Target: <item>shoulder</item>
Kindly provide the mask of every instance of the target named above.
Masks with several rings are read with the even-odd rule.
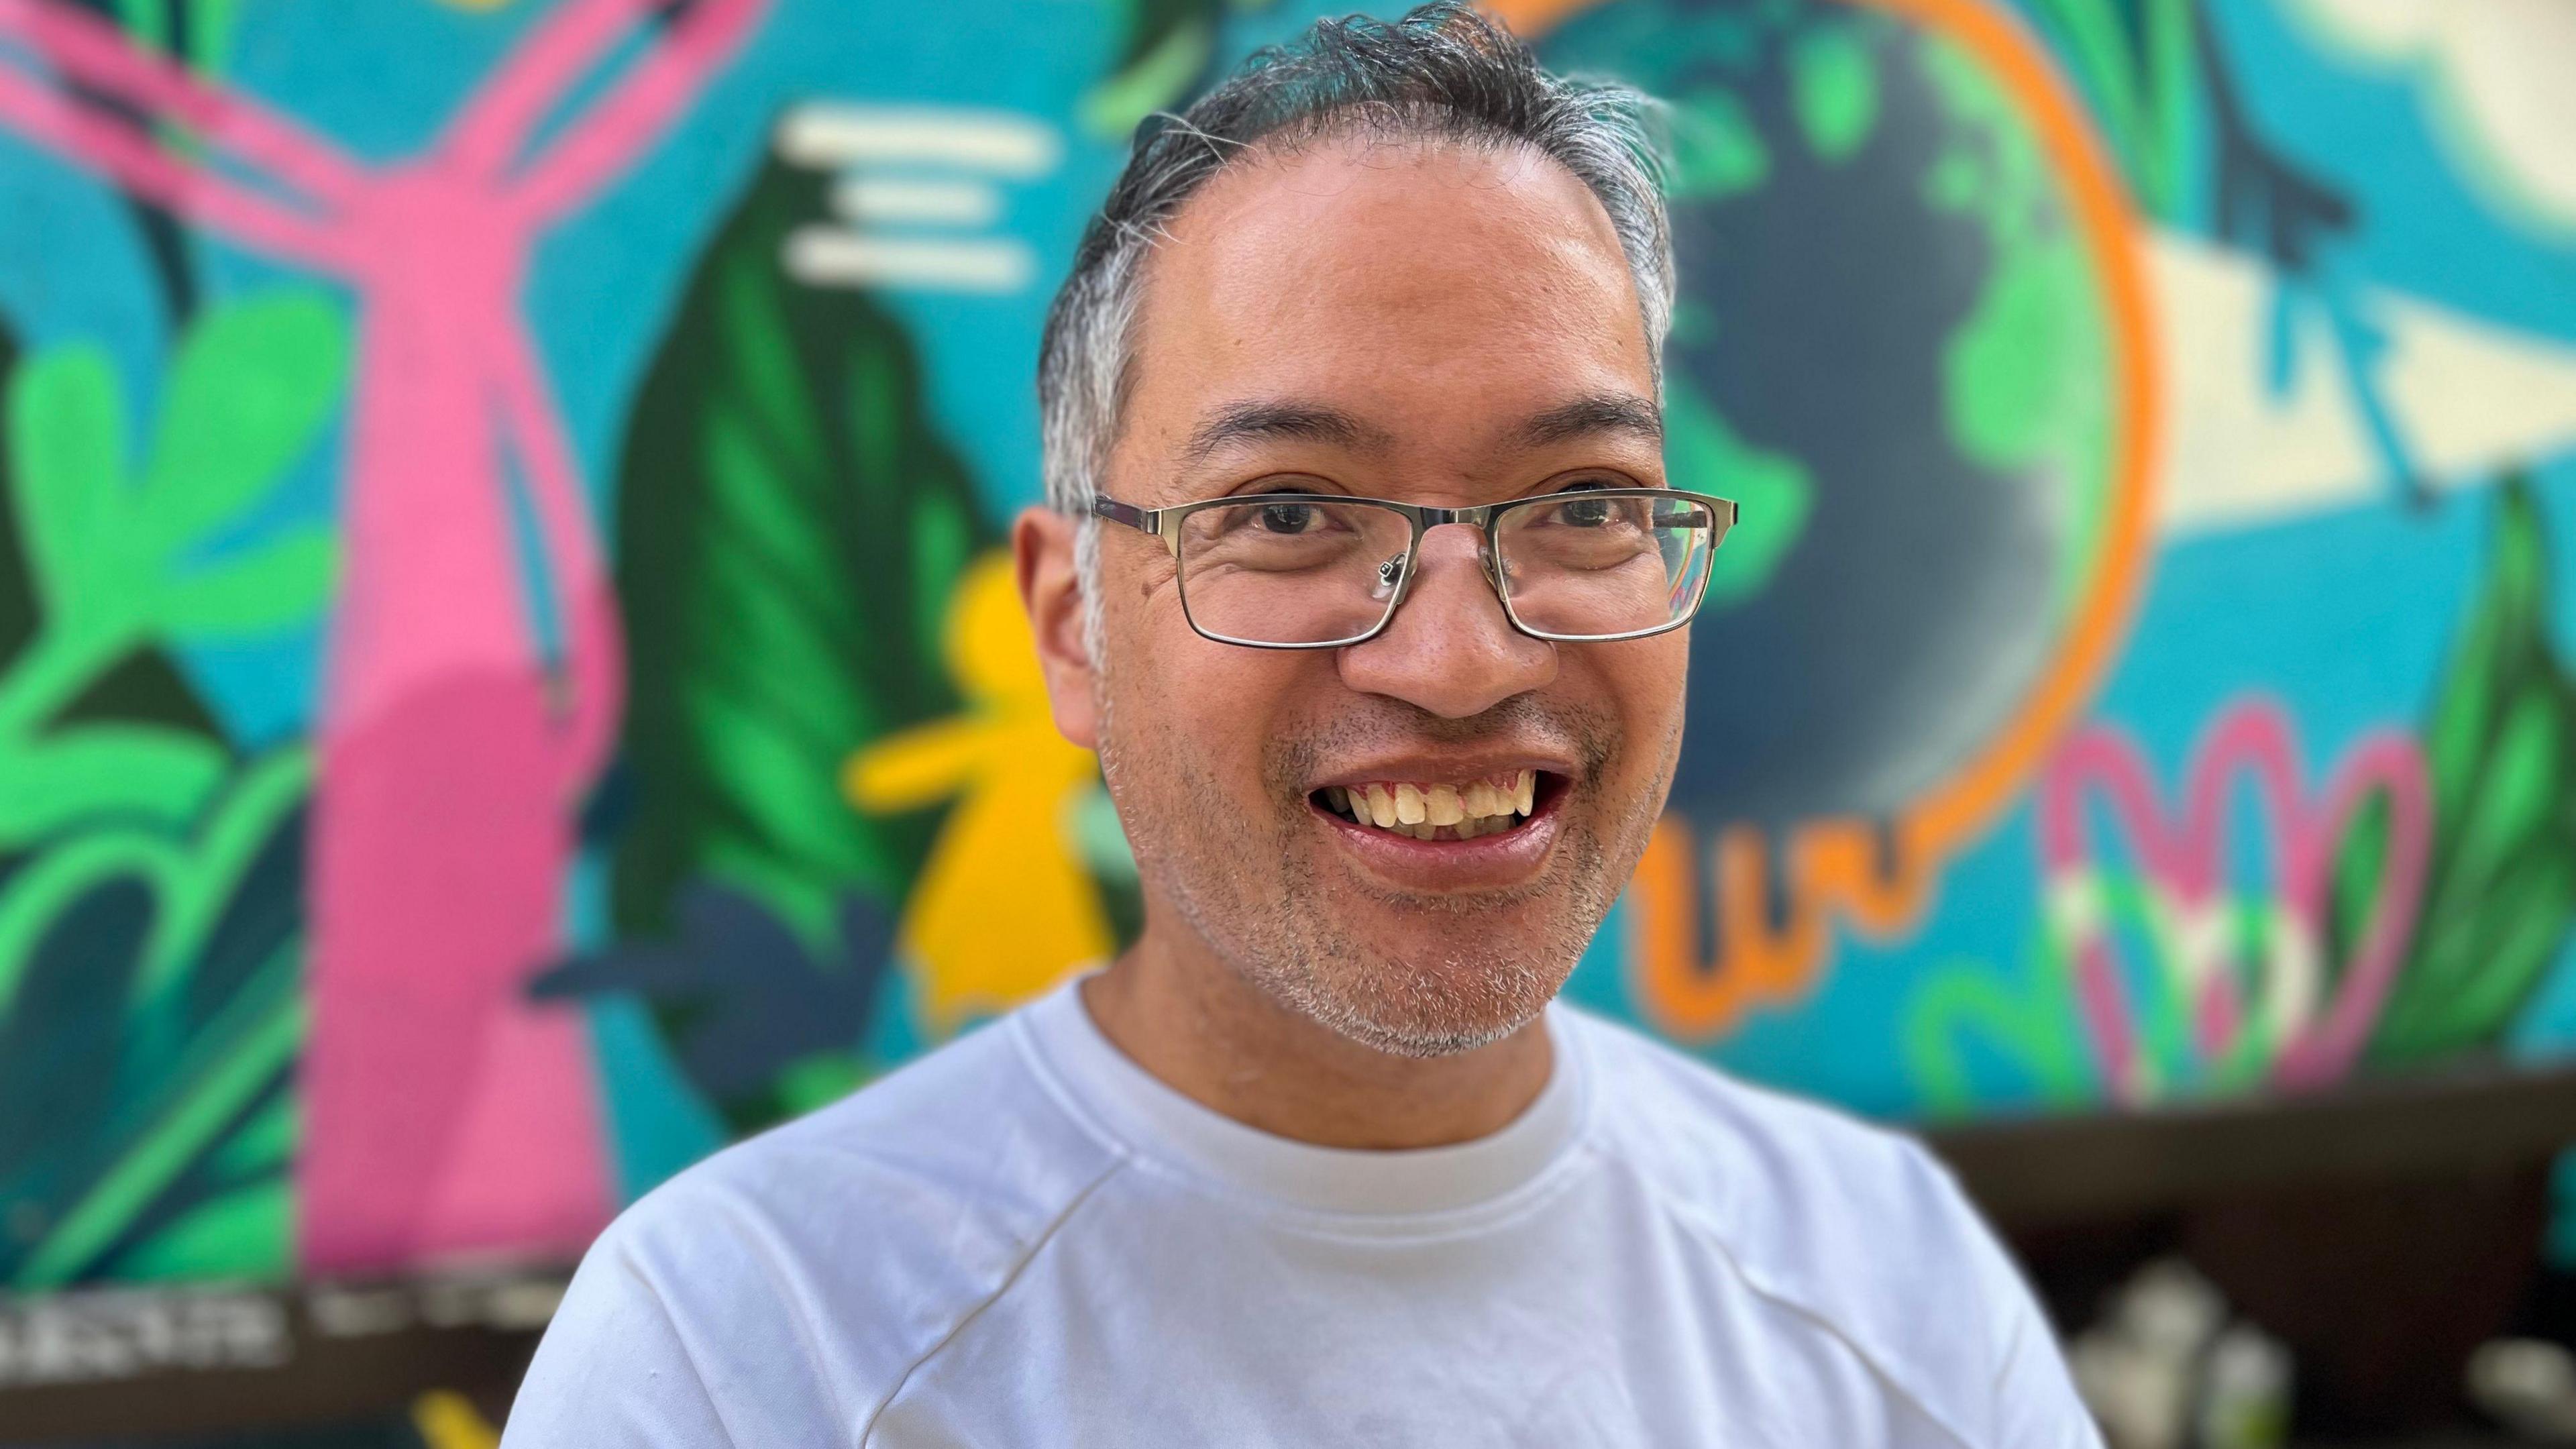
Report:
[[[1600,1084],[1604,1130],[1620,1155],[1684,1202],[1738,1229],[1757,1232],[1772,1226],[1781,1212],[1794,1208],[1803,1216],[1839,1205],[1880,1225],[1940,1234],[1978,1225],[1945,1169],[1915,1139],[1823,1104],[1743,1082],[1629,1028],[1579,1011],[1568,1012]]]
[[[576,1355],[584,1346],[554,1341],[568,1324],[612,1357],[638,1318],[670,1337],[718,1407],[768,1423],[827,1421],[862,1425],[916,1363],[1002,1288],[1063,1218],[1119,1165],[1119,1155],[1068,1114],[1024,1059],[1017,1021],[1005,1018],[831,1106],[714,1155],[649,1193],[617,1218],[587,1255],[546,1351]]]
[[[1744,1083],[1621,1026],[1574,1013],[1600,1085],[1600,1140],[1618,1168],[1634,1174],[1674,1218],[1711,1248],[1749,1288],[1834,1334],[1886,1379],[1953,1429],[1989,1423],[1997,1380],[2035,1333],[2045,1349],[2045,1326],[2019,1274],[1947,1169],[1914,1139],[1817,1103]]]
[[[1021,1042],[1022,1022],[1009,1016],[961,1038],[833,1104],[712,1155],[638,1201],[620,1222],[638,1236],[650,1237],[668,1226],[687,1230],[702,1213],[746,1212],[782,1230],[860,1257],[901,1248],[907,1208],[932,1208],[942,1241],[954,1244],[959,1224],[951,1208],[968,1208],[978,1225],[1005,1234],[1052,1216],[1065,1200],[1114,1163],[1115,1150],[1066,1110],[1047,1081],[1031,1069]]]

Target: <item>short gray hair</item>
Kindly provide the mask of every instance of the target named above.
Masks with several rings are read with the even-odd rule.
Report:
[[[1046,321],[1038,372],[1046,497],[1052,506],[1088,520],[1089,497],[1114,445],[1134,372],[1133,333],[1148,255],[1167,223],[1203,185],[1258,144],[1288,148],[1353,135],[1386,140],[1449,140],[1489,146],[1524,146],[1564,166],[1598,198],[1614,228],[1632,279],[1658,384],[1675,285],[1654,102],[1629,87],[1550,75],[1521,41],[1465,4],[1425,4],[1393,22],[1358,17],[1319,21],[1294,46],[1258,51],[1235,75],[1177,116],[1157,115],[1139,127],[1128,164],[1087,229]]]

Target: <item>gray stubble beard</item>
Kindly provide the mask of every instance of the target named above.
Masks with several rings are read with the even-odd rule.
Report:
[[[1166,898],[1185,924],[1242,979],[1277,1005],[1366,1047],[1418,1060],[1456,1055],[1499,1042],[1538,1018],[1566,981],[1618,895],[1603,840],[1588,830],[1568,830],[1558,847],[1571,853],[1570,879],[1552,892],[1553,880],[1464,902],[1438,897],[1397,897],[1391,904],[1457,916],[1466,942],[1479,914],[1556,893],[1566,904],[1535,956],[1452,954],[1433,964],[1370,959],[1348,932],[1335,929],[1335,916],[1312,878],[1298,868],[1290,843],[1308,824],[1296,784],[1312,775],[1301,762],[1321,749],[1318,741],[1306,740],[1267,747],[1263,774],[1284,810],[1272,818],[1269,842],[1197,838],[1176,841],[1168,857],[1158,841],[1134,842],[1141,876]],[[1194,822],[1238,818],[1210,777],[1184,751],[1165,750],[1154,767],[1184,782],[1181,832],[1197,834]],[[1600,718],[1552,713],[1582,745],[1586,779],[1600,780],[1619,759],[1615,728]],[[1221,869],[1197,868],[1228,859],[1258,859],[1267,854],[1280,889],[1276,905],[1244,900]],[[1610,825],[1639,851],[1661,803],[1676,751],[1667,739],[1659,774],[1638,806]],[[1103,670],[1098,701],[1102,766],[1114,796],[1126,773],[1122,732],[1115,728]]]

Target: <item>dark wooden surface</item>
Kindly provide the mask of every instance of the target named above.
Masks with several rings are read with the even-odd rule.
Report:
[[[1980,1124],[1927,1131],[1924,1136],[1994,1221],[2007,1233],[2086,1220],[2140,1217],[2286,1189],[2484,1173],[2549,1159],[2576,1141],[2576,1065],[2531,1071],[2490,1067],[2358,1083],[2313,1096]]]

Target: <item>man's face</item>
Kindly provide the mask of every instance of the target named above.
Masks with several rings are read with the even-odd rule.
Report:
[[[1369,1046],[1415,1056],[1467,1050],[1524,1025],[1560,987],[1635,863],[1662,803],[1681,735],[1688,634],[1611,643],[1550,644],[1513,632],[1481,570],[1474,530],[1444,525],[1424,538],[1420,573],[1384,635],[1342,650],[1260,651],[1201,639],[1184,620],[1172,556],[1157,539],[1111,526],[1102,540],[1103,655],[1087,680],[1093,709],[1058,707],[1077,735],[1093,725],[1114,800],[1143,867],[1154,928],[1187,931],[1277,1001]],[[1579,180],[1526,150],[1350,142],[1255,161],[1223,173],[1181,211],[1149,262],[1130,401],[1105,491],[1146,508],[1270,490],[1346,493],[1448,507],[1488,503],[1575,486],[1659,486],[1664,482],[1646,335],[1609,219]],[[1436,819],[1441,786],[1491,813],[1524,771],[1533,779],[1527,816],[1512,801],[1491,833],[1423,839],[1336,811],[1352,789],[1413,787]]]

